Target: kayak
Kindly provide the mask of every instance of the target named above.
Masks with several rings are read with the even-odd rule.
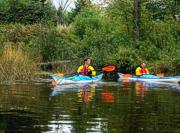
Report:
[[[120,78],[119,77],[120,82],[122,80],[137,81],[141,81],[152,82],[163,82],[176,83],[180,82],[180,77],[178,76],[165,77],[161,77],[149,74],[140,76],[134,76],[126,77],[122,76],[125,74],[119,73],[118,74]]]
[[[180,78],[180,76],[170,76],[168,77],[176,78]]]
[[[97,82],[101,80],[102,80],[103,74],[100,74],[96,76],[91,77],[82,75],[77,75],[70,77],[59,76],[51,74],[50,77],[55,81],[57,85],[66,84],[76,84],[91,83]]]

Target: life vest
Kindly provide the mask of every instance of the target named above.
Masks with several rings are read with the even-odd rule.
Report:
[[[90,76],[92,75],[93,76],[97,75],[96,74],[96,73],[93,67],[91,66],[87,66],[87,67],[83,65],[79,67],[77,71],[79,73],[83,75]]]
[[[149,74],[149,72],[147,68],[143,69],[140,67],[139,66],[136,70],[136,75],[140,75],[138,76],[145,74]]]
[[[142,69],[140,70],[141,74],[147,74],[147,73],[146,69]]]
[[[83,75],[89,76],[90,74],[91,69],[90,71],[89,66],[88,67],[84,66],[81,70],[80,73]]]

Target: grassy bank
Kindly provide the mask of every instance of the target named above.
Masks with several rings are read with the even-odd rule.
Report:
[[[11,43],[6,43],[2,49],[2,51],[0,54],[0,81],[3,82],[11,83],[17,81],[15,80],[20,80],[27,81],[32,79],[35,78],[35,75],[38,69],[37,64],[39,60],[36,56],[36,58],[31,57],[31,55],[27,53],[24,52],[21,47],[13,47]]]

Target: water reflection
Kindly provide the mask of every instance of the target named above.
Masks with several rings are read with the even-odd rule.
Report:
[[[75,85],[63,85],[53,89],[52,94],[51,92],[51,97],[58,98],[63,98],[65,94],[69,94],[73,92],[73,99],[74,103],[72,106],[68,104],[70,100],[71,99],[67,99],[64,102],[64,108],[61,108],[61,113],[57,114],[56,115],[56,121],[51,121],[48,125],[48,126],[52,131],[60,133],[64,132],[66,133],[70,133],[70,132],[74,133],[78,132],[79,133],[93,132],[100,133],[105,131],[106,133],[108,130],[108,121],[106,118],[102,117],[96,117],[96,102],[94,101],[97,84],[77,84]],[[69,110],[72,112],[68,115],[62,115],[64,112],[69,113],[66,111]],[[69,106],[68,109],[66,110],[66,107],[65,106]],[[52,99],[52,101],[54,100],[56,99]],[[74,101],[75,99],[78,101]]]
[[[136,95],[142,97],[143,98],[144,97],[146,92],[148,89],[145,82],[135,82]]]
[[[52,92],[50,95],[51,96],[57,96],[64,93],[71,92],[77,93],[78,98],[79,98],[78,102],[88,103],[88,102],[92,101],[95,94],[96,88],[97,84],[71,84],[69,85],[62,85],[55,88],[52,88],[53,91]]]
[[[0,131],[3,132],[26,132],[24,131],[38,132],[42,131],[47,128],[47,124],[45,123],[48,123],[49,115],[47,114],[45,119],[44,120],[44,127],[35,126],[42,122],[38,121],[43,117],[39,114],[41,114],[45,112],[41,107],[47,106],[47,97],[43,97],[49,93],[47,92],[43,92],[44,86],[25,85],[21,84],[22,85],[10,85],[12,86],[6,85],[0,85]]]
[[[79,101],[81,101],[85,103],[87,103],[93,100],[95,94],[96,84],[83,84],[85,85],[81,85],[79,91],[78,89],[78,93]]]
[[[83,85],[77,84],[70,84],[68,85],[61,85],[54,88],[50,88],[52,89],[52,94],[51,92],[50,96],[57,96],[64,93],[69,92],[78,92],[78,89]]]
[[[71,116],[67,115],[56,115],[54,116],[56,120],[49,121],[48,127],[49,129],[50,130],[46,132],[49,133],[55,133],[53,132],[60,133],[72,133],[74,131],[73,126],[72,124],[75,122],[71,121]],[[62,120],[59,120],[60,117]]]
[[[88,121],[87,120],[87,125],[88,125],[90,126],[86,128],[86,132],[89,133],[95,132],[98,133],[108,132],[108,120],[105,118],[94,118],[92,119]]]
[[[104,89],[102,93],[101,94],[102,101],[106,103],[114,103],[114,99],[115,100],[113,92],[108,89]]]
[[[176,133],[180,131],[180,127],[179,123],[180,119],[180,92],[177,85],[173,85],[139,82],[135,82],[133,83],[120,83],[116,84],[104,83],[99,84],[63,85],[53,89],[50,89],[48,85],[24,85],[4,86],[0,86],[0,132],[27,132],[68,133],[108,133],[106,132],[113,133],[139,132],[146,133]]]
[[[178,83],[164,82],[150,81],[133,81],[125,79],[119,82],[125,85],[128,85],[137,84],[138,89],[139,88],[143,88],[141,87],[146,88],[144,87],[149,88],[167,88],[176,89],[180,89],[180,84]]]

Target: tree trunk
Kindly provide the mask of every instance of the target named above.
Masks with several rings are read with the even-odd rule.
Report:
[[[139,41],[140,39],[140,25],[141,11],[141,0],[134,0],[134,32],[133,36],[135,38],[133,38],[136,45]]]

